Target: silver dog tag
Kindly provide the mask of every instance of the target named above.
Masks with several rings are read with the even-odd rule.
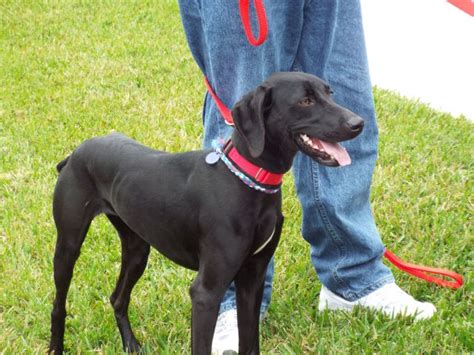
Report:
[[[217,152],[213,151],[208,154],[207,155],[205,159],[206,163],[210,165],[212,165],[218,162],[220,158],[220,156]]]

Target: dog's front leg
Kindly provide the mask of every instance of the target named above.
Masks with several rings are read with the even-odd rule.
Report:
[[[263,293],[265,276],[267,271],[268,264],[275,251],[280,238],[283,221],[283,216],[277,223],[272,239],[264,249],[246,259],[235,278],[238,323],[239,333],[239,354],[247,354],[256,355],[260,353],[259,346],[259,329],[260,311]]]
[[[192,301],[192,320],[191,324],[192,332],[191,340],[192,344],[192,354],[197,355],[207,355],[211,353],[212,339],[216,323],[221,299],[226,289],[218,288],[207,288],[199,274],[190,288],[190,293]]]
[[[222,244],[215,242],[216,249],[211,250],[208,247],[206,255],[201,255],[199,272],[190,289],[190,294],[192,302],[192,353],[195,355],[206,355],[211,354],[212,339],[218,315],[221,300],[225,292],[234,278],[242,263],[243,256],[238,247],[230,248],[222,248]]]
[[[231,279],[225,280],[220,280],[216,283],[209,284],[199,273],[190,289],[190,293],[192,301],[192,323],[191,321],[192,335],[191,339],[192,345],[192,354],[197,355],[206,355],[211,354],[211,346],[221,300],[226,290],[230,286]]]

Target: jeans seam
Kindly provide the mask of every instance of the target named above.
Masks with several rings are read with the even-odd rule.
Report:
[[[321,74],[321,78],[327,80],[325,81],[330,81],[326,74],[326,71],[328,66],[330,54],[331,53],[333,48],[336,30],[337,24],[336,22],[337,18],[337,14],[339,11],[339,2],[338,0],[334,0],[335,2],[334,6],[332,10],[331,15],[332,16],[330,20],[330,21],[335,24],[331,27],[331,31],[328,37],[329,42],[326,49],[327,50],[322,53],[323,58],[322,63]]]
[[[207,110],[206,108],[207,106],[207,102],[209,98],[209,94],[207,90],[204,96],[202,112],[202,125],[205,126],[206,122],[205,122]]]
[[[304,19],[306,7],[310,4],[306,3],[305,3],[302,10],[303,14],[302,13],[303,18],[303,22],[301,26],[300,32],[297,41],[298,39],[298,44],[296,45],[294,54],[292,57],[291,61],[288,62],[288,70],[291,71],[302,71],[301,68],[297,68],[295,67],[299,52],[304,29]],[[300,67],[299,64],[298,67]]]
[[[331,271],[332,275],[334,279],[338,284],[338,285],[347,289],[348,285],[341,279],[337,273],[337,270],[340,264],[346,259],[347,253],[346,249],[342,240],[331,223],[328,217],[327,212],[323,204],[320,196],[319,181],[319,171],[316,171],[318,168],[314,163],[310,162],[311,166],[312,177],[313,183],[313,197],[316,202],[317,207],[325,228],[327,230],[328,234],[334,241],[339,250],[341,257],[335,266]]]

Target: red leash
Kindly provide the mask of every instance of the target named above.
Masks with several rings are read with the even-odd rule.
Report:
[[[251,45],[255,46],[259,46],[264,43],[267,37],[268,33],[268,27],[266,15],[264,6],[262,0],[254,0],[254,4],[257,16],[258,23],[259,29],[259,34],[258,38],[255,38],[252,31],[250,17],[250,3],[249,5],[250,0],[239,0],[239,7],[243,28],[245,32],[247,38]]]
[[[395,266],[401,270],[405,272],[432,283],[445,287],[456,289],[463,285],[463,279],[461,275],[454,272],[446,269],[436,268],[419,265],[408,263],[404,261],[398,257],[388,250],[385,250],[384,256]],[[450,278],[455,281],[448,281],[441,278],[430,275],[429,274],[441,275]]]
[[[259,31],[259,37],[255,38],[252,31],[250,17],[250,0],[239,0],[239,10],[244,31],[249,42],[254,46],[258,46],[262,44],[266,41],[268,33],[268,24],[264,6],[262,0],[254,0],[254,4],[257,16]],[[227,125],[234,125],[231,111],[219,98],[214,91],[207,78],[205,78],[205,84],[208,91],[218,108]]]
[[[208,77],[204,77],[206,87],[209,93],[213,99],[226,124],[233,126],[234,122],[232,117],[231,110],[221,101],[212,88],[207,78]]]
[[[405,272],[432,283],[445,287],[456,289],[463,285],[463,279],[461,275],[449,270],[418,265],[405,262],[387,249],[383,255],[396,267]],[[259,24],[259,37],[255,39],[252,32],[249,13],[249,0],[240,0],[239,5],[240,13],[244,30],[248,40],[254,46],[259,46],[265,41],[268,33],[268,29],[265,9],[261,0],[254,0],[255,7]],[[231,111],[219,98],[212,88],[206,77],[205,84],[209,93],[213,99],[217,107],[225,121],[227,125],[234,125]],[[455,281],[448,281],[441,278],[430,275],[429,274],[439,275],[453,279]]]

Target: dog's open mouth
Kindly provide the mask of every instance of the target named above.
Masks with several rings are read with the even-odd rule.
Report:
[[[296,141],[303,152],[321,164],[329,166],[345,166],[351,164],[351,159],[345,148],[337,143],[331,143],[303,134],[298,134]]]

